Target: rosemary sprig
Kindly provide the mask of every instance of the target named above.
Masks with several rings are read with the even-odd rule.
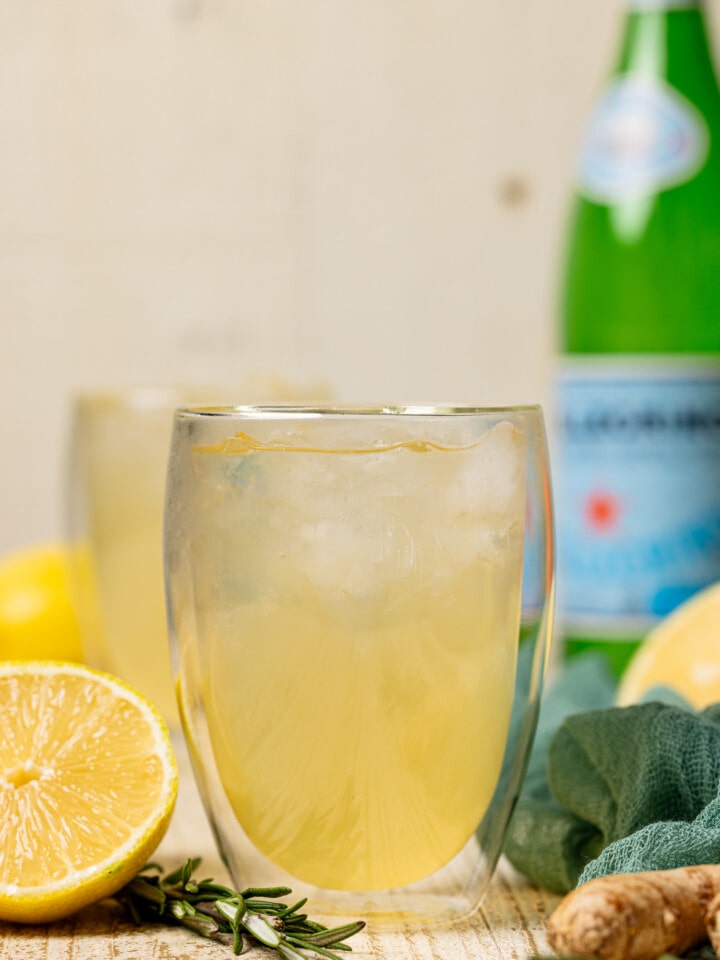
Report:
[[[160,923],[183,926],[195,933],[210,939],[225,939],[232,944],[233,954],[240,954],[246,939],[251,943],[263,945],[275,951],[285,960],[308,960],[302,949],[329,960],[341,960],[336,952],[353,950],[345,941],[363,929],[365,923],[359,920],[332,929],[311,920],[301,911],[306,903],[306,898],[289,905],[277,899],[292,894],[288,887],[248,888],[240,892],[216,883],[210,878],[199,881],[193,878],[202,860],[197,858],[187,860],[182,867],[166,875],[160,865],[151,863],[115,895],[135,924]]]

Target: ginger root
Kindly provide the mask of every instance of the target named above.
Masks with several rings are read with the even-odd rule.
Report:
[[[720,946],[720,865],[699,865],[670,870],[611,875],[590,881],[568,894],[548,920],[548,942],[556,953],[605,960],[654,960],[664,953],[681,954],[715,934]]]
[[[708,908],[706,916],[706,928],[709,940],[716,954],[720,957],[720,894],[718,894],[711,902]]]

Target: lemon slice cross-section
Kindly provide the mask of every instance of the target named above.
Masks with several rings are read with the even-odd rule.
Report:
[[[162,838],[169,824],[177,792],[177,768],[167,728],[157,709],[122,681],[75,663],[43,661],[0,662],[0,906],[0,919],[41,924],[71,914],[87,904],[114,894],[140,870]]]

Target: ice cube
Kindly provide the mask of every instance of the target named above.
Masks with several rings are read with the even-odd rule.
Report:
[[[463,455],[458,469],[455,496],[452,505],[457,515],[465,513],[473,515],[492,516],[510,521],[524,511],[525,487],[525,449],[520,432],[510,422],[501,422],[482,436],[475,447]]]
[[[338,613],[345,606],[349,616],[357,620],[360,611],[363,621],[379,615],[387,605],[389,597],[397,584],[405,582],[414,570],[417,558],[413,534],[397,515],[385,509],[382,504],[374,503],[371,510],[325,520],[317,524],[301,527],[292,559],[306,579],[306,588],[310,589]]]

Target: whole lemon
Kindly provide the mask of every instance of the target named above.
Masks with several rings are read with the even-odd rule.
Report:
[[[720,651],[718,647],[718,633],[720,629],[720,583],[715,583],[693,595],[657,624],[649,633],[630,661],[618,687],[617,703],[622,706],[637,702],[649,695],[654,687],[667,687],[678,693],[698,710],[720,700]]]
[[[0,660],[52,659],[81,661],[83,657],[80,629],[71,596],[70,579],[70,551],[64,545],[55,543],[31,546],[0,557]]]

